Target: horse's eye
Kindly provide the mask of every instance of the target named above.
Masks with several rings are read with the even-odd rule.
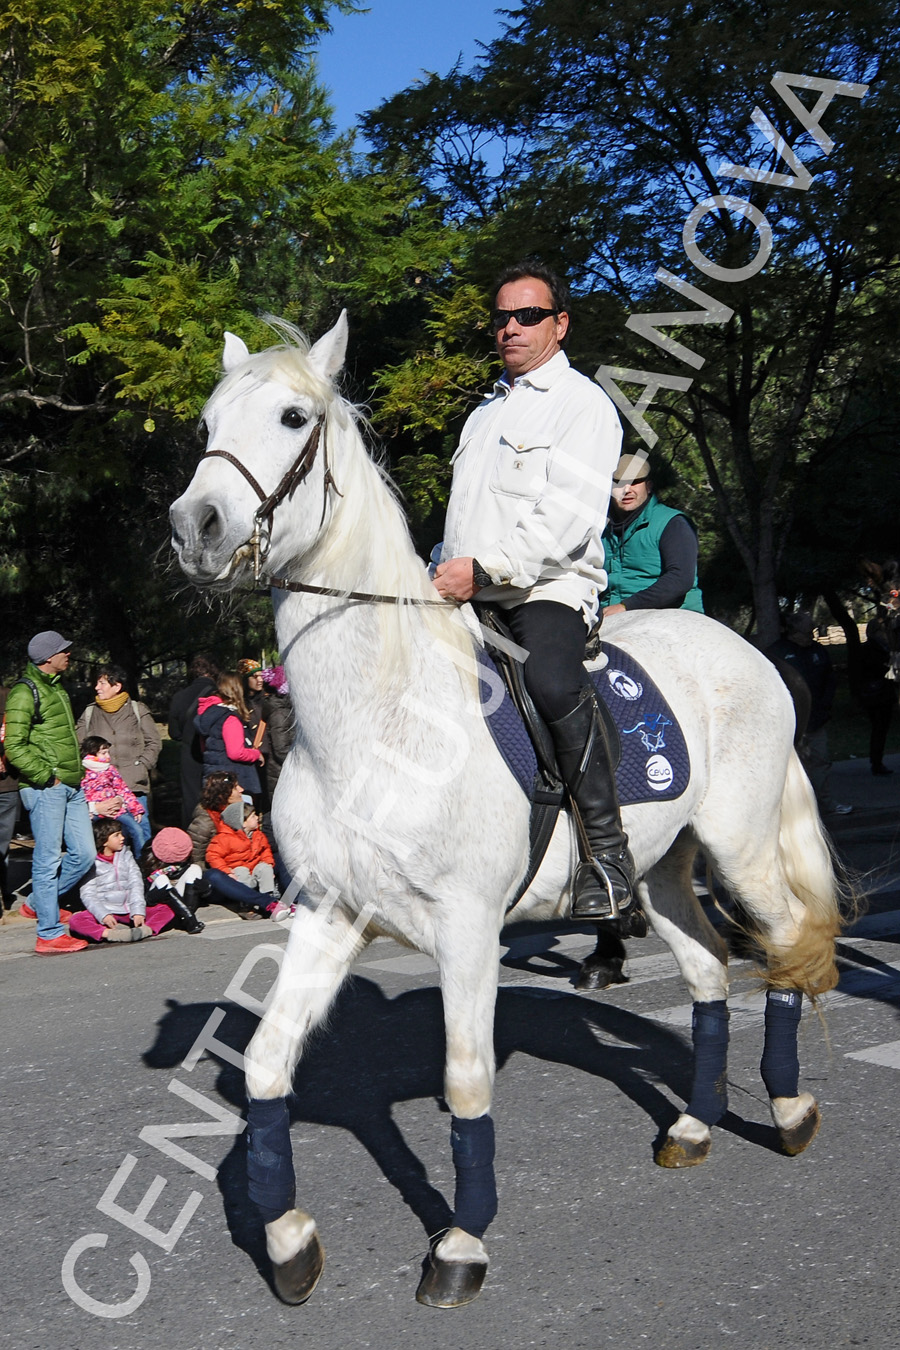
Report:
[[[298,429],[304,426],[308,420],[306,416],[300,409],[294,408],[288,408],[282,413],[281,420],[282,425],[292,429]]]

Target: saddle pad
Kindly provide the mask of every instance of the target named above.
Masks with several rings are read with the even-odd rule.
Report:
[[[615,773],[620,805],[675,799],[685,791],[690,777],[690,762],[684,736],[666,700],[642,667],[625,652],[604,641],[602,649],[609,661],[602,670],[588,672],[598,693],[608,707],[618,729],[622,757]],[[530,798],[538,769],[536,754],[520,714],[507,692],[488,651],[478,653],[478,663],[487,669],[479,678],[482,708],[497,747],[525,794]]]

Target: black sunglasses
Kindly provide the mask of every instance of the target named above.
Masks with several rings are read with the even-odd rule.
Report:
[[[531,327],[536,326],[549,316],[557,317],[560,311],[536,306],[530,306],[512,310],[495,310],[491,316],[491,325],[494,332],[498,332],[505,328],[511,318],[515,318],[516,322],[523,327]]]

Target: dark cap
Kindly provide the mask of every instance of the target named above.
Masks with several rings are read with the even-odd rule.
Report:
[[[72,645],[72,641],[65,638],[56,631],[50,630],[38,633],[30,640],[27,650],[29,659],[37,665],[45,663],[58,653],[69,650]]]

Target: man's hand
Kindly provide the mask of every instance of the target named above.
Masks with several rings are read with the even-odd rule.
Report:
[[[624,604],[619,603],[605,606],[603,612],[605,616],[610,616],[627,612]]]
[[[98,814],[107,818],[114,818],[122,808],[123,802],[121,796],[117,796],[97,803],[96,804]]]
[[[441,597],[462,603],[469,600],[476,592],[473,576],[473,557],[460,557],[438,564],[433,583]]]

